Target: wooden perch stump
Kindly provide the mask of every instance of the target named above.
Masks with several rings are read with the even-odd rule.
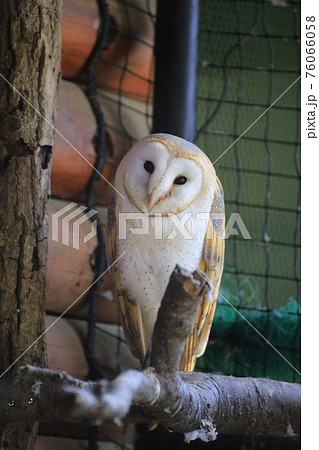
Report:
[[[298,436],[300,432],[300,385],[265,379],[241,378],[190,372],[178,372],[182,349],[204,294],[208,288],[206,282],[196,274],[176,267],[172,274],[160,308],[152,339],[151,349],[146,361],[152,365],[141,371],[127,370],[112,381],[87,382],[73,378],[64,372],[57,372],[28,366],[20,377],[13,380],[9,378],[1,380],[0,393],[5,402],[1,409],[2,419],[6,421],[16,421],[28,414],[31,420],[36,420],[40,415],[44,421],[88,421],[93,424],[100,424],[111,420],[119,423],[123,420],[148,423],[159,422],[169,430],[184,433],[186,442],[199,438],[204,441],[210,441],[216,439],[218,433],[264,436]],[[17,398],[17,407],[14,411],[8,407],[8,401]],[[31,409],[28,400],[30,391],[34,399]]]

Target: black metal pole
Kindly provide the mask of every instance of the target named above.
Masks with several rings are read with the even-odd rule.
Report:
[[[195,128],[196,86],[198,26],[198,20],[199,0],[157,0],[157,12],[155,46],[155,78],[153,124],[153,132],[163,132],[173,134],[184,138],[190,141],[194,141]]]

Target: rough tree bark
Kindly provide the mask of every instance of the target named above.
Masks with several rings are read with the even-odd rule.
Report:
[[[0,5],[1,26],[0,31],[0,182],[0,297],[0,376],[3,381],[9,375],[16,374],[17,364],[10,367],[41,334],[44,330],[47,242],[48,225],[47,221],[46,204],[50,187],[50,166],[54,137],[54,131],[48,122],[55,124],[57,89],[60,70],[61,36],[61,18],[62,0],[55,1],[45,0],[1,0]],[[33,448],[37,427],[26,415],[22,424],[0,424],[0,448],[26,449]],[[32,363],[38,366],[45,366],[45,346],[44,339],[40,339],[21,358],[18,364]]]
[[[24,371],[23,375],[0,386],[0,396],[5,399],[4,407],[0,408],[0,415],[7,421],[22,419],[28,413],[35,420],[40,417],[45,421],[88,421],[94,424],[99,424],[106,420],[112,420],[117,423],[123,420],[148,423],[159,422],[168,429],[185,434],[186,442],[198,438],[205,441],[214,440],[218,433],[226,434],[270,436],[298,436],[300,432],[300,385],[265,379],[241,378],[199,373],[178,372],[182,351],[186,338],[191,330],[198,307],[207,288],[207,284],[196,272],[190,273],[177,267],[172,275],[160,308],[152,339],[152,344],[144,371],[130,370],[121,374],[114,381],[87,382],[75,379],[66,374],[28,366]],[[18,399],[18,411],[13,411],[5,404]],[[32,407],[28,406],[31,399]]]

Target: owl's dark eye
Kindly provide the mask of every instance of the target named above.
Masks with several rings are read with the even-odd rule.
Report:
[[[147,172],[152,173],[153,173],[154,169],[154,166],[152,162],[151,161],[147,161],[144,163],[144,167]]]
[[[178,177],[174,180],[174,184],[182,185],[186,183],[187,182],[187,178],[184,176],[180,176]]]

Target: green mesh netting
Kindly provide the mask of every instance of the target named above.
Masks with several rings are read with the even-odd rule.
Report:
[[[245,240],[237,226],[238,235],[232,234],[226,242],[225,267],[220,291],[225,300],[220,297],[209,345],[204,356],[198,360],[197,369],[241,376],[263,376],[290,381],[299,381],[299,374],[239,315],[241,314],[300,372],[300,80],[300,1],[208,0],[200,3],[200,21],[196,144],[208,154],[224,187],[227,222],[232,213],[239,213],[252,239]],[[237,314],[227,301],[237,309]]]

